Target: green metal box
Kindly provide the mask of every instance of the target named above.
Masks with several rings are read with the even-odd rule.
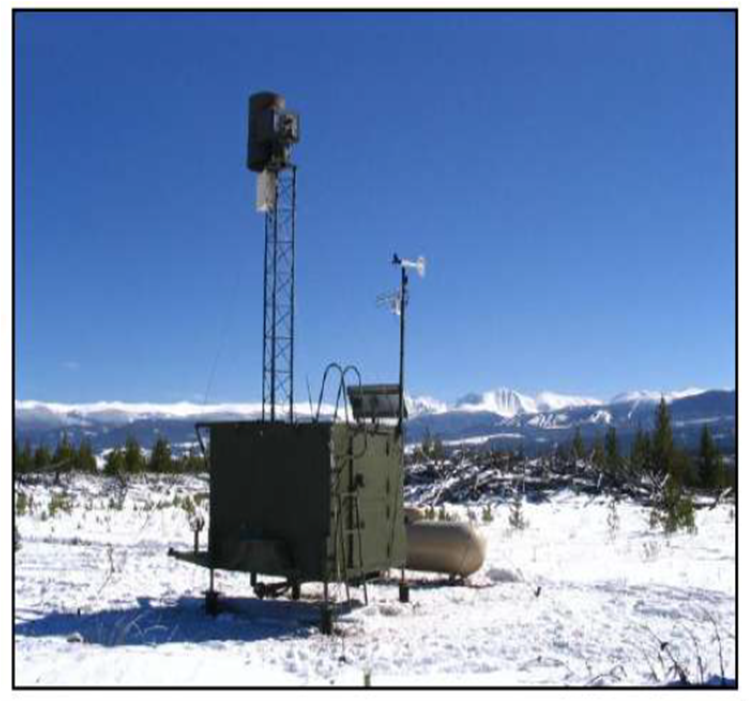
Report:
[[[403,509],[402,439],[394,426],[322,422],[295,424],[276,422],[224,422],[207,424],[210,434],[209,456],[211,485],[208,566],[215,568],[286,577],[293,582],[348,582],[362,580],[394,567],[403,567],[406,561],[406,538]]]

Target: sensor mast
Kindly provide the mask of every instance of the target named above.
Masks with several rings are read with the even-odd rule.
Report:
[[[297,166],[291,162],[292,145],[299,142],[299,115],[286,109],[283,96],[270,92],[261,92],[250,96],[247,167],[258,174],[256,201],[256,209],[265,215],[264,290],[262,385],[262,420],[275,421],[286,413],[289,423],[294,421],[294,355],[295,249]]]

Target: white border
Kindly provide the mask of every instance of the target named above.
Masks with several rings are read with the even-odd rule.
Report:
[[[13,9],[116,8],[172,9],[179,8],[303,8],[422,9],[430,7],[556,9],[563,10],[575,7],[586,9],[664,9],[734,8],[738,10],[739,52],[738,148],[739,164],[738,278],[739,284],[738,333],[739,457],[739,551],[737,555],[739,562],[739,692],[718,692],[724,700],[751,700],[750,668],[743,663],[752,659],[750,648],[750,550],[750,474],[752,470],[750,436],[752,421],[750,382],[752,370],[752,305],[750,264],[752,260],[750,201],[752,182],[750,175],[751,132],[750,87],[752,80],[750,69],[750,2],[478,2],[401,2],[372,0],[368,2],[305,1],[281,2],[54,2],[39,0],[35,2],[2,2],[0,9],[0,60],[2,83],[2,149],[0,218],[0,392],[0,461],[2,533],[2,588],[0,626],[0,695],[0,699],[100,699],[104,696],[116,699],[131,699],[139,693],[59,692],[20,693],[11,691],[12,612],[11,607],[12,514],[8,508],[12,491],[11,458],[13,444],[11,418],[13,410],[12,379],[11,311],[13,303],[12,272],[12,104],[11,81],[13,39],[11,14]],[[652,692],[595,690],[585,696],[594,699],[627,700],[661,697],[676,699],[703,698],[713,693]],[[556,699],[585,697],[584,692],[513,691],[505,694],[516,699]],[[170,699],[203,699],[207,693],[189,691],[177,693],[168,690],[164,693],[144,693],[144,698],[164,697]],[[388,694],[374,690],[363,694],[348,692],[346,699],[404,697],[404,693]],[[455,700],[459,692],[435,690],[419,695],[432,700]],[[285,693],[259,692],[254,694],[269,699],[289,699],[304,696],[299,689]],[[476,699],[497,699],[499,692],[462,690],[459,694]],[[212,699],[247,699],[251,692],[211,692]],[[304,695],[319,699],[331,699],[332,693],[321,692]]]

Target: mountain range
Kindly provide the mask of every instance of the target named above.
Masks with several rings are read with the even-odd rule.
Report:
[[[717,442],[727,451],[734,451],[736,442],[736,391],[689,389],[673,392],[635,391],[620,394],[606,402],[593,398],[544,392],[532,397],[504,387],[487,392],[466,394],[452,404],[424,396],[405,398],[409,415],[406,425],[407,442],[418,442],[428,435],[448,442],[484,444],[494,448],[524,446],[527,451],[547,450],[553,445],[571,440],[577,426],[586,442],[604,435],[609,427],[616,427],[621,444],[628,447],[637,429],[652,430],[656,406],[663,395],[670,406],[675,438],[680,445],[696,448],[703,425],[709,426]],[[122,445],[129,436],[136,438],[143,447],[150,447],[157,436],[165,436],[178,451],[196,444],[194,425],[197,421],[258,419],[262,413],[260,403],[203,405],[185,402],[169,404],[107,402],[77,404],[16,400],[15,405],[15,436],[21,442],[54,446],[65,431],[75,444],[85,437],[98,452]],[[303,403],[295,405],[295,414],[302,421],[310,421],[311,407]],[[335,408],[322,405],[322,417],[331,418]]]
[[[609,427],[614,427],[623,447],[629,446],[638,429],[652,430],[656,408],[662,396],[670,406],[674,436],[678,444],[690,449],[697,448],[702,427],[707,424],[716,440],[726,452],[735,450],[736,436],[736,390],[704,390],[692,388],[672,392],[637,391],[619,394],[607,402],[592,398],[543,393],[533,398],[505,389],[462,397],[454,406],[413,414],[408,426],[408,438],[414,441],[428,435],[439,437],[444,441],[469,442],[506,447],[523,444],[527,450],[537,447],[545,451],[552,445],[570,441],[577,427],[586,443],[604,435]]]

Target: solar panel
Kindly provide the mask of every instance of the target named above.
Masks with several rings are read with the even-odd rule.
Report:
[[[399,404],[400,386],[396,384],[379,384],[376,385],[348,386],[347,391],[355,420],[368,419],[374,420],[390,418],[394,419],[398,418],[399,410]],[[403,405],[403,418],[407,417],[407,410]]]

